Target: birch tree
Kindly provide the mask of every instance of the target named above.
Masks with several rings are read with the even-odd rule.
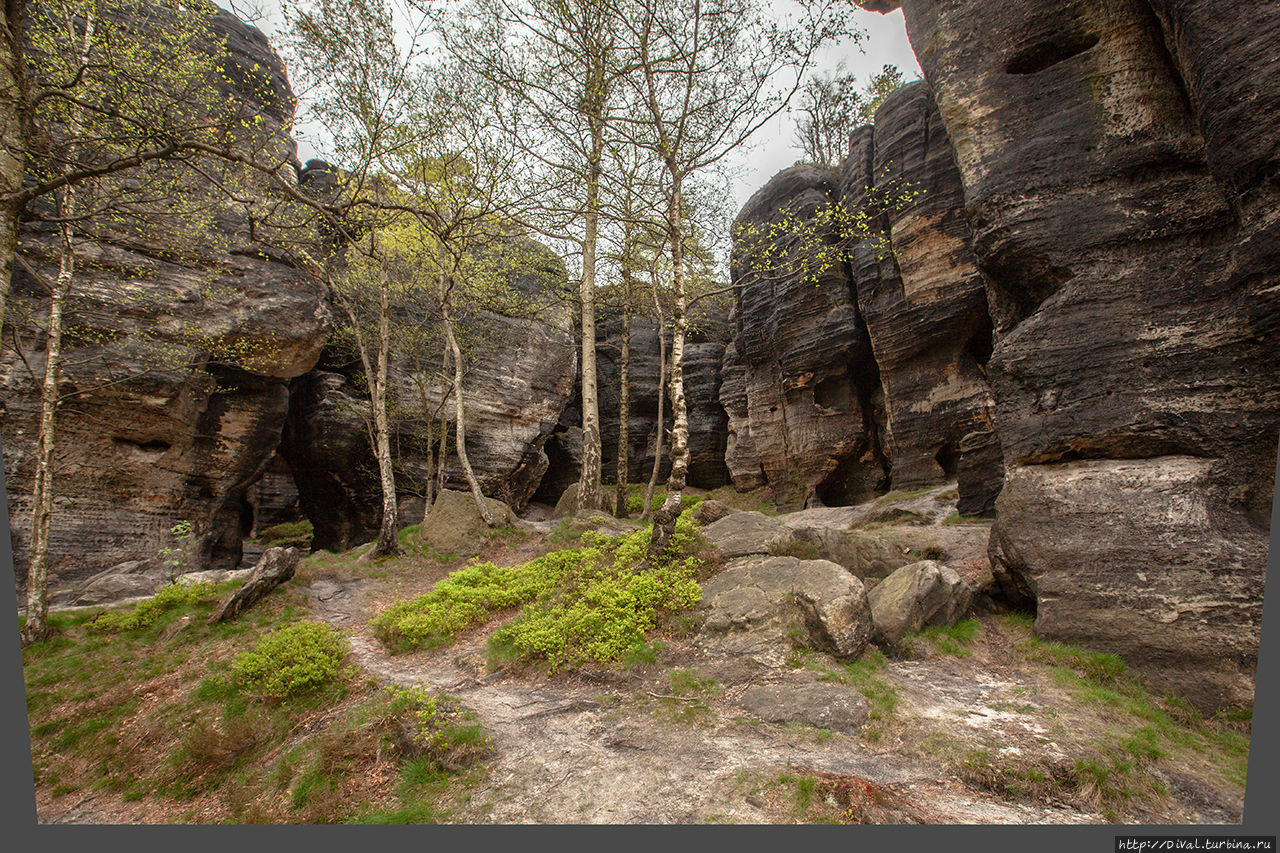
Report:
[[[801,4],[803,20],[781,25],[756,0],[693,0],[692,4],[678,0],[614,0],[624,27],[625,49],[635,72],[626,77],[633,99],[644,107],[643,120],[628,125],[632,140],[653,150],[664,168],[665,229],[672,270],[672,337],[669,387],[673,413],[671,445],[672,466],[666,499],[655,515],[649,554],[652,559],[665,551],[679,514],[688,466],[688,419],[683,377],[684,350],[689,321],[686,289],[684,194],[689,183],[744,145],[754,132],[786,108],[820,45],[842,35],[852,36],[846,25],[847,11],[842,4],[820,0]]]

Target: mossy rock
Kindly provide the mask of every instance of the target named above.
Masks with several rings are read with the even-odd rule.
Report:
[[[420,524],[418,532],[418,544],[430,547],[439,553],[452,554],[463,556],[473,555],[479,552],[485,540],[483,533],[486,527],[471,492],[443,490],[437,496],[425,520]],[[490,512],[499,526],[514,525],[517,517],[507,504],[496,499],[486,497],[485,502]]]

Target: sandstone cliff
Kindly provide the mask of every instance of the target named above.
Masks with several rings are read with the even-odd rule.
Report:
[[[1073,0],[1038,4],[906,0],[866,6],[904,9],[910,35],[952,141],[997,338],[987,368],[996,403],[994,423],[1008,471],[991,543],[992,559],[1009,592],[1038,601],[1036,629],[1043,636],[1118,652],[1154,685],[1206,704],[1251,700],[1261,612],[1280,405],[1280,304],[1280,87],[1271,71],[1280,34],[1280,7],[1264,0]]]
[[[96,242],[78,246],[79,272],[67,319],[75,331],[64,340],[64,394],[70,395],[59,410],[56,506],[51,545],[52,586],[63,586],[121,562],[155,559],[157,549],[170,544],[170,526],[184,520],[194,524],[198,541],[192,564],[231,567],[240,560],[241,537],[251,529],[254,515],[245,495],[264,470],[277,445],[288,404],[288,382],[313,367],[329,332],[331,315],[321,285],[285,263],[263,255],[251,241],[243,212],[229,205],[217,208],[205,240],[194,241],[162,223],[140,231],[120,222]],[[295,107],[283,66],[261,33],[224,12],[213,19],[221,41],[202,46],[222,61],[224,92],[255,106],[267,144],[282,160],[292,158],[294,145],[287,131]],[[0,361],[0,386],[3,390],[3,443],[14,557],[21,583],[26,568],[34,442],[39,408],[39,385],[10,346]],[[44,290],[33,277],[16,267],[4,338],[22,338],[32,370],[39,376],[43,366],[43,341],[23,319],[47,311]],[[51,278],[57,271],[56,239],[47,226],[23,225],[21,254],[41,275]],[[260,356],[236,368],[220,363],[210,355],[232,345]],[[160,361],[145,354],[164,348]]]

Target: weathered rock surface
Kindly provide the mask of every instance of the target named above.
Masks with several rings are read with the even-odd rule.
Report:
[[[916,633],[928,627],[953,625],[966,614],[972,601],[973,591],[952,568],[936,561],[926,560],[901,567],[875,586],[868,595],[876,640],[895,645],[907,634]]]
[[[706,542],[722,551],[729,557],[776,553],[792,544],[793,540],[792,531],[778,519],[759,512],[733,512],[706,527],[703,534]]]
[[[483,533],[487,528],[471,493],[445,489],[437,495],[430,511],[419,527],[418,542],[440,553],[467,556],[478,552],[483,543]],[[485,502],[490,513],[499,526],[513,525],[517,518],[508,505],[498,500],[486,497]]]
[[[484,493],[520,510],[534,494],[549,462],[543,446],[569,400],[576,368],[567,307],[554,306],[538,319],[524,319],[483,312],[467,321],[482,331],[484,344],[472,355],[464,381],[468,457]],[[303,510],[315,527],[314,547],[340,551],[375,537],[380,520],[381,504],[376,462],[369,446],[364,417],[370,406],[346,372],[316,370],[294,383],[290,411],[280,450],[294,472]],[[428,451],[420,394],[413,380],[416,368],[410,359],[393,354],[389,383],[399,404],[393,417],[393,447],[402,502],[401,524],[421,521],[423,484],[428,476],[428,453],[438,456],[434,446]],[[468,486],[453,447],[454,421],[451,403],[445,412],[450,438],[445,488],[464,491]],[[564,275],[548,258],[546,269],[533,270],[525,275],[544,279]],[[442,391],[436,382],[427,391],[426,410],[435,412]],[[540,287],[516,279],[514,287]],[[432,432],[438,437],[439,421]]]
[[[743,694],[740,703],[744,710],[763,720],[770,722],[798,722],[821,728],[854,733],[867,721],[869,710],[865,698],[854,689],[830,684],[809,683],[752,686]]]
[[[152,595],[164,583],[164,572],[157,563],[135,560],[131,560],[98,573],[79,584],[75,589],[51,597],[51,603],[63,606],[84,606],[100,604],[128,598]]]
[[[716,499],[704,499],[694,510],[693,518],[698,524],[706,526],[720,520],[733,512],[731,508]]]
[[[574,514],[579,492],[579,484],[575,482],[568,486],[562,494],[553,511],[552,518],[563,518]],[[611,490],[606,489],[602,495],[603,508],[597,512],[613,514],[616,508],[615,495]]]
[[[953,480],[964,465],[980,458],[961,456],[961,439],[975,431],[990,432],[993,401],[984,370],[992,348],[992,325],[988,314],[984,277],[978,269],[965,216],[963,190],[947,133],[927,84],[918,81],[891,92],[877,112],[874,127],[859,130],[841,176],[841,200],[852,211],[879,206],[888,208],[877,228],[879,241],[860,241],[851,251],[859,310],[864,317],[884,391],[886,424],[881,443],[889,461],[892,488],[901,490]],[[997,460],[980,457],[987,473],[999,478],[1003,471]]]
[[[1215,0],[1088,0],[1036,4],[903,0],[908,30],[952,141],[997,337],[987,368],[997,404],[994,421],[1015,496],[999,500],[991,553],[1001,572],[1038,595],[1040,634],[1120,653],[1136,672],[1205,706],[1251,700],[1280,412],[1280,183],[1280,86],[1271,70],[1280,30],[1280,6]],[[1159,578],[1170,600],[1196,605],[1195,627],[1150,603],[1145,578]],[[1060,547],[1041,544],[1070,494],[1074,531]]]
[[[838,264],[812,276],[800,271],[762,271],[760,257],[770,250],[795,256],[804,249],[801,237],[785,233],[766,244],[737,239],[730,271],[737,287],[733,346],[726,358],[720,399],[729,417],[728,467],[737,488],[748,488],[757,481],[757,469],[782,504],[854,503],[883,490],[887,481],[885,461],[879,449],[880,382],[864,320],[858,310],[846,267]],[[836,175],[825,169],[797,165],[778,173],[748,201],[735,222],[735,229],[768,229],[790,214],[807,221],[838,198]]]
[[[179,221],[154,222],[139,230],[126,223],[102,223],[96,241],[77,244],[77,279],[68,307],[68,321],[79,329],[64,339],[64,393],[81,392],[59,410],[55,514],[51,535],[51,589],[57,591],[119,563],[148,559],[170,542],[170,529],[177,521],[190,521],[197,532],[199,564],[231,568],[240,562],[240,541],[254,521],[245,496],[275,450],[288,403],[287,381],[312,368],[329,333],[330,315],[321,284],[283,262],[259,253],[240,207],[218,203],[196,239]],[[227,43],[201,46],[222,58],[226,77],[217,84],[259,113],[264,143],[284,164],[293,160],[293,143],[288,134],[294,104],[283,65],[259,31],[220,11],[213,21]],[[8,344],[0,360],[4,453],[14,558],[22,584],[27,564],[39,388]],[[35,373],[43,371],[43,341],[27,318],[47,315],[46,291],[17,264],[5,320],[4,341],[17,334]],[[57,271],[56,236],[47,224],[24,223],[21,252],[28,263],[50,280]],[[256,355],[235,369],[214,362],[211,351],[231,346]]]
[[[246,582],[232,593],[210,616],[209,624],[234,620],[248,610],[277,587],[293,577],[301,557],[297,548],[270,548],[263,554]]]
[[[794,547],[799,550],[811,550],[816,556],[839,564],[855,576],[871,584],[886,577],[896,569],[911,562],[898,544],[873,535],[864,535],[828,527],[795,525],[788,523],[784,515],[783,520],[792,531]]]
[[[726,569],[702,584],[705,618],[702,628],[702,642],[724,653],[743,656],[774,666],[784,658],[797,628],[807,637],[810,644],[843,659],[854,659],[864,650],[871,632],[871,615],[863,583],[836,564],[823,560],[800,560],[796,558],[756,556],[733,560]]]

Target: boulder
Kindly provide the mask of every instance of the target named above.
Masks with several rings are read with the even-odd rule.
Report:
[[[437,495],[430,511],[418,528],[418,544],[430,547],[440,554],[468,556],[479,552],[484,543],[483,535],[487,527],[470,492],[444,490]],[[499,526],[515,525],[516,517],[508,505],[495,499],[485,497],[486,506]]]
[[[702,533],[706,542],[722,551],[729,557],[737,557],[759,554],[775,554],[788,548],[793,543],[793,535],[790,529],[779,520],[755,511],[732,513],[707,526]]]
[[[835,562],[860,579],[873,581],[885,578],[896,569],[912,561],[898,544],[876,536],[862,535],[845,530],[823,527],[791,527],[796,550],[811,550],[815,557]]]
[[[204,584],[219,584],[234,580],[244,580],[252,576],[257,565],[257,560],[253,567],[233,570],[207,570],[185,573],[174,579],[177,584],[188,586]],[[259,557],[259,562],[265,554],[265,549]]]
[[[293,577],[301,557],[299,549],[270,548],[265,551],[246,582],[232,593],[210,616],[209,624],[234,620],[277,587]]]
[[[96,574],[83,582],[68,594],[61,596],[58,602],[78,606],[104,604],[122,599],[153,595],[164,581],[163,569],[147,561],[134,560],[124,562]]]
[[[557,503],[552,514],[552,518],[563,518],[573,515],[580,485],[575,481],[565,489]],[[614,489],[608,487],[602,487],[602,501],[603,507],[592,512],[610,515],[614,514],[616,505]]]
[[[700,525],[707,526],[733,513],[735,511],[717,499],[705,499],[695,509],[693,515],[694,520]]]
[[[732,561],[728,567],[702,585],[703,599],[701,606],[706,613],[702,628],[703,642],[725,653],[749,656],[763,663],[780,664],[798,632],[810,645],[843,659],[854,659],[863,652],[871,632],[871,614],[863,584],[837,564],[822,560],[802,560],[792,557],[748,557]]]
[[[895,645],[905,636],[931,626],[949,626],[961,619],[969,609],[973,593],[971,587],[951,568],[937,561],[927,560],[901,567],[872,589],[868,595],[876,640]]]
[[[778,723],[797,722],[817,727],[846,732],[857,732],[867,720],[869,711],[866,699],[857,691],[849,687],[820,683],[762,685],[749,688],[740,699],[740,706],[749,713],[765,721]]]

